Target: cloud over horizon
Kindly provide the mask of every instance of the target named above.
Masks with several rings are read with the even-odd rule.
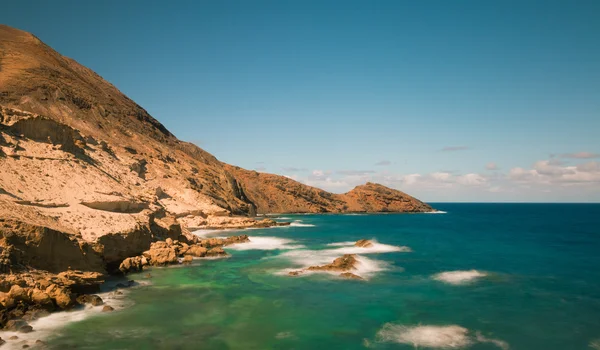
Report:
[[[563,158],[582,159],[587,159],[600,158],[600,153],[583,152],[580,152],[576,153],[567,153],[559,155],[559,157]]]

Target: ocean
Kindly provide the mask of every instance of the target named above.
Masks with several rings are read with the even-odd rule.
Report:
[[[212,235],[249,234],[251,243],[228,247],[229,258],[208,260],[196,259],[191,266],[156,268],[129,276],[139,284],[118,296],[113,292],[103,295],[107,304],[114,305],[117,311],[102,314],[97,309],[64,314],[43,322],[48,329],[47,347],[54,349],[413,349],[600,349],[600,204],[467,204],[433,203],[443,214],[281,215],[277,220],[293,222],[292,226],[253,230],[216,232]],[[349,280],[329,273],[315,273],[292,277],[287,274],[304,266],[331,263],[338,255],[359,253],[359,269],[355,272],[365,280]],[[357,249],[351,245],[358,239],[375,240],[374,247]],[[78,321],[62,323],[71,316]]]

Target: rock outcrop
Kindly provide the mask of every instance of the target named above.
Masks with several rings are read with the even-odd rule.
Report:
[[[354,246],[359,247],[366,248],[373,247],[373,243],[370,240],[362,239],[355,242]]]
[[[342,256],[335,259],[332,263],[324,265],[315,266],[311,266],[302,270],[292,271],[287,274],[293,276],[298,276],[303,274],[307,272],[341,272],[338,276],[351,279],[361,279],[363,278],[351,272],[357,269],[358,261],[355,254],[346,254]]]

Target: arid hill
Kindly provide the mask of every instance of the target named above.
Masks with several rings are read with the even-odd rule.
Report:
[[[243,189],[247,197],[256,207],[258,213],[321,213],[360,212],[425,212],[433,210],[430,206],[400,191],[394,190],[378,184],[370,183],[356,187],[352,190],[344,194],[333,194],[314,187],[308,186],[283,176],[255,172],[232,166],[227,166],[227,170],[233,174]]]
[[[366,184],[340,196],[307,186],[281,176],[252,172],[225,164],[197,146],[179,140],[142,108],[93,71],[58,53],[31,34],[0,24],[0,273],[31,273],[35,271],[54,274],[73,269],[102,274],[118,271],[118,266],[127,258],[138,256],[149,249],[152,242],[169,238],[176,241],[193,243],[196,239],[188,233],[190,228],[211,227],[263,227],[276,224],[268,220],[253,220],[256,212],[327,212],[362,211],[415,212],[432,210],[429,206],[403,193],[374,184]],[[0,278],[0,294],[14,282],[7,283]]]

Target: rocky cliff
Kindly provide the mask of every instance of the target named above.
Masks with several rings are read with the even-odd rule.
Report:
[[[258,212],[264,212],[429,211],[429,206],[405,194],[374,184],[366,184],[340,196],[301,184],[281,176],[255,173],[225,164],[197,146],[179,140],[142,108],[93,71],[58,53],[31,34],[0,24],[0,273],[30,273],[41,270],[55,275],[62,271],[79,270],[101,275],[110,272],[118,272],[119,265],[127,258],[137,256],[148,250],[153,242],[169,239],[193,243],[194,239],[189,233],[190,228],[211,227],[263,227],[276,223],[251,219]],[[0,283],[0,293],[7,292],[8,283]],[[63,287],[72,285],[61,281]]]

